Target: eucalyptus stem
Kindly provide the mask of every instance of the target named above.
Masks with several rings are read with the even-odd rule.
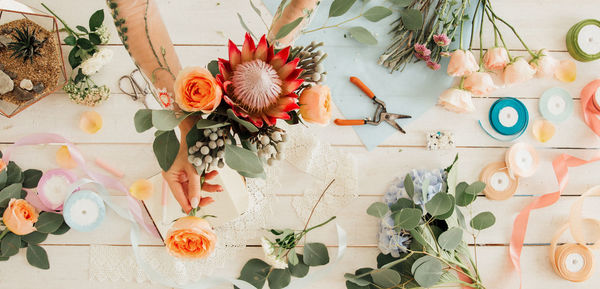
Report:
[[[73,35],[77,36],[80,34],[78,34],[66,24],[66,22],[52,11],[52,10],[43,3],[40,4],[47,10],[56,18],[60,21],[68,32]]]
[[[337,24],[328,25],[324,25],[320,27],[310,30],[306,30],[301,33],[305,34],[331,28],[342,28],[339,26],[355,20],[358,19],[363,16],[363,13],[362,13],[357,16],[343,21]]]

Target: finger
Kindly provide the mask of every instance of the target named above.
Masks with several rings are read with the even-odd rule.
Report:
[[[214,170],[210,172],[205,174],[204,176],[205,180],[209,180],[213,179],[218,175],[218,171],[216,170]]]
[[[199,203],[201,199],[201,182],[200,177],[193,166],[186,166],[186,173],[188,177],[188,196],[191,206],[194,208],[198,207]]]
[[[206,183],[202,184],[202,190],[208,192],[222,192],[223,190],[222,186],[220,185],[215,184],[211,184],[204,182]]]
[[[172,176],[168,174],[163,173],[163,176],[167,182],[172,193],[175,198],[185,212],[188,213],[190,212],[192,208],[184,192],[182,185],[176,180],[177,178],[176,176]]]
[[[202,207],[206,206],[214,202],[214,199],[211,197],[203,197],[200,201],[199,206]]]

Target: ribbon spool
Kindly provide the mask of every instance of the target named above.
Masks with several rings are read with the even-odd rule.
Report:
[[[511,178],[505,162],[496,162],[488,165],[481,171],[479,180],[486,184],[484,191],[484,193],[488,199],[495,200],[506,200],[516,193],[518,185],[518,178]]]
[[[564,121],[570,117],[573,112],[573,100],[569,92],[562,88],[558,87],[554,87],[547,90],[543,93],[540,99],[539,105],[539,109],[541,114],[544,118],[553,122],[560,122]]]
[[[485,129],[481,121],[479,123],[482,129],[491,137],[500,141],[511,141],[516,139],[522,135],[526,130],[529,123],[529,114],[527,108],[520,100],[510,97],[499,99],[490,107],[488,118],[492,129],[499,134],[505,136],[513,136],[508,139],[503,139],[495,136]]]
[[[45,172],[38,182],[37,190],[40,201],[48,208],[52,210],[61,210],[66,199],[70,193],[68,188],[76,181],[76,176],[69,171],[62,169],[54,169]]]
[[[94,192],[87,190],[82,190],[73,193],[66,199],[64,206],[63,215],[66,223],[74,230],[82,232],[90,232],[97,228],[102,222],[105,216],[106,210],[103,200]]]
[[[511,176],[520,177],[529,177],[533,175],[536,171],[539,165],[539,158],[536,151],[531,145],[524,143],[518,143],[510,147],[506,154],[505,159],[506,165]]]
[[[582,62],[587,62],[600,59],[600,21],[593,19],[586,19],[576,24],[569,29],[566,38],[566,44],[569,54],[575,59]]]

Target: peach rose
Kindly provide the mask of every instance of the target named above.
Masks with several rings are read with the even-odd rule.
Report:
[[[547,55],[543,55],[538,58],[530,61],[530,65],[536,70],[536,77],[548,77],[553,76],[559,64],[558,60],[551,56]]]
[[[523,58],[517,58],[515,61],[507,65],[504,70],[504,79],[505,85],[509,85],[523,82],[533,78],[537,71]]]
[[[475,72],[466,78],[463,85],[465,89],[470,91],[475,95],[482,95],[489,94],[497,88],[489,74],[484,72]]]
[[[447,70],[447,74],[451,76],[467,76],[479,69],[479,67],[475,58],[471,51],[465,50],[457,50],[453,52],[452,51],[451,55]]]
[[[191,216],[188,216],[177,219],[172,225],[167,234],[165,241],[166,247],[172,256],[180,258],[203,258],[208,256],[214,251],[217,237],[207,220],[202,218]]]
[[[175,93],[175,100],[181,109],[188,112],[202,111],[204,113],[209,113],[215,110],[221,102],[222,98],[222,91],[216,80],[208,70],[200,67],[187,67],[179,72],[174,85]]]
[[[1,158],[0,160],[0,172],[2,172],[7,166],[7,165]]]
[[[329,87],[322,85],[317,85],[303,90],[303,91],[299,98],[300,112],[303,119],[309,122],[318,124],[327,125],[331,118],[331,95]]]
[[[472,94],[468,91],[462,89],[456,88],[451,88],[444,91],[440,96],[438,100],[438,104],[447,110],[458,113],[467,113],[475,111],[474,105],[472,101]]]
[[[17,235],[26,235],[36,230],[34,226],[38,219],[38,214],[33,206],[25,200],[21,199],[11,199],[3,215],[3,221],[6,227],[12,232]]]
[[[483,57],[484,67],[489,70],[497,70],[504,69],[509,62],[510,61],[506,49],[502,47],[495,47],[487,50]]]

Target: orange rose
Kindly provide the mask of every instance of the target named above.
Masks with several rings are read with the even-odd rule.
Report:
[[[5,162],[1,159],[0,160],[0,172],[2,172],[7,166]]]
[[[303,91],[299,98],[300,112],[303,119],[309,122],[325,125],[329,123],[332,114],[331,111],[331,95],[329,87],[322,85],[318,85],[311,87],[303,90]]]
[[[187,216],[179,219],[174,222],[168,232],[165,241],[166,246],[170,254],[175,257],[182,258],[203,258],[208,256],[214,251],[217,238],[209,223],[204,219],[192,216]]]
[[[6,227],[12,232],[17,235],[26,235],[36,230],[34,226],[38,219],[38,214],[33,206],[25,200],[21,199],[11,199],[3,215],[3,221]]]
[[[176,79],[174,87],[175,91],[175,100],[181,109],[188,112],[202,111],[204,113],[209,113],[215,110],[221,102],[222,98],[222,91],[216,80],[208,70],[200,67],[189,67],[180,71]]]

